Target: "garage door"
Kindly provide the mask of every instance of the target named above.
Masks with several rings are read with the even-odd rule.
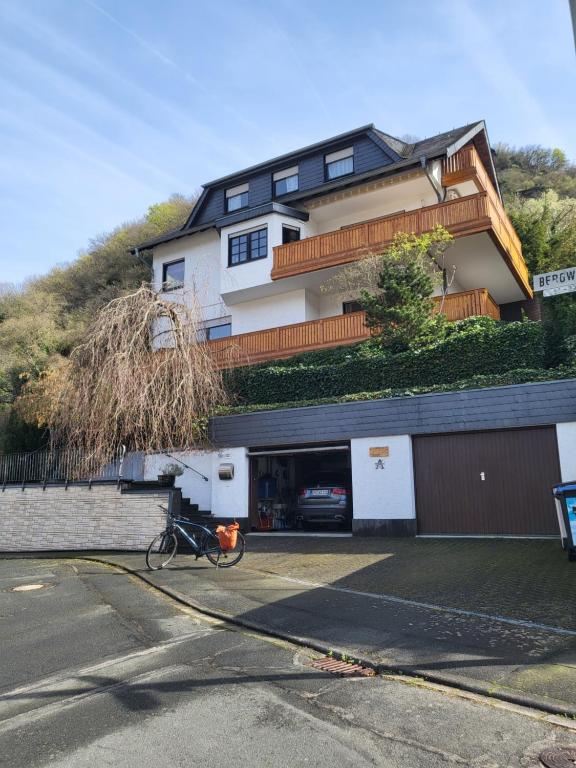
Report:
[[[413,441],[418,533],[423,534],[502,535],[549,535],[559,533],[551,487],[560,480],[556,434],[554,426],[526,429],[415,437]]]

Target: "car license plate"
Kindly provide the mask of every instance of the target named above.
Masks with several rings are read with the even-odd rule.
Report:
[[[330,490],[328,489],[316,489],[318,490],[314,490],[310,491],[310,495],[313,497],[325,497],[330,495]]]

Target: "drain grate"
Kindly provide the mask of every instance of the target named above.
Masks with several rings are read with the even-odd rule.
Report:
[[[372,677],[376,674],[374,669],[350,662],[328,657],[323,658],[312,661],[312,666],[317,669],[340,676],[347,677]]]
[[[543,766],[547,768],[574,768],[576,765],[576,746],[568,746],[564,747],[555,747],[546,749],[539,755],[539,759]]]

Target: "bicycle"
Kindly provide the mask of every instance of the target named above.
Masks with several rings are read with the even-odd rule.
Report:
[[[159,570],[165,567],[175,556],[178,545],[176,530],[180,533],[192,548],[196,559],[205,556],[216,567],[230,567],[237,564],[243,556],[245,549],[245,539],[238,530],[236,546],[232,549],[225,550],[221,547],[220,542],[214,531],[207,527],[183,518],[175,518],[165,507],[158,505],[166,512],[167,522],[165,530],[156,536],[151,543],[146,554],[146,564],[150,570]],[[182,526],[184,525],[196,529],[191,536]]]

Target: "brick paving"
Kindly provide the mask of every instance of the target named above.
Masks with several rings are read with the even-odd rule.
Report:
[[[389,595],[443,606],[480,612],[576,630],[576,563],[569,562],[558,541],[548,540],[507,540],[376,538],[261,537],[248,537],[245,567],[319,583],[330,584],[360,591]]]

